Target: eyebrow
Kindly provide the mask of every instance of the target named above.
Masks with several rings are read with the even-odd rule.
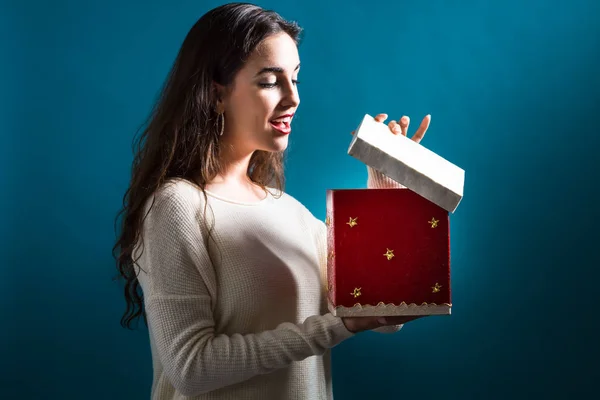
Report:
[[[260,70],[256,75],[256,77],[266,73],[283,73],[284,71],[284,69],[280,67],[274,66],[270,67],[266,67]],[[296,71],[300,68],[300,64],[298,64],[294,71]]]

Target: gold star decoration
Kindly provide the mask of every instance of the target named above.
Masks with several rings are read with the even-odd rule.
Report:
[[[432,291],[433,293],[437,293],[441,291],[440,290],[442,286],[437,283],[437,281],[433,287],[432,286]]]
[[[334,251],[331,251],[329,254],[329,259],[333,259],[335,255]]]
[[[361,295],[361,288],[355,288],[353,292],[351,293],[350,294],[355,298]]]
[[[326,218],[325,224],[328,226],[330,225],[330,218],[328,215]]]
[[[436,219],[432,217],[432,219],[427,223],[431,224],[431,228],[436,228],[438,225],[439,220],[436,220]]]
[[[357,225],[357,221],[356,223],[357,217],[355,218],[350,217],[349,220],[350,221],[345,224],[347,224],[351,227],[353,227]]]
[[[394,256],[393,251],[395,250],[391,250],[386,248],[386,250],[387,250],[385,254],[382,254],[389,260],[391,260]]]

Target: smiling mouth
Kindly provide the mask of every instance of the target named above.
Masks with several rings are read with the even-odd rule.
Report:
[[[271,126],[281,133],[285,134],[289,134],[291,132],[291,128],[290,124],[291,124],[292,117],[286,117],[277,119],[270,121]]]

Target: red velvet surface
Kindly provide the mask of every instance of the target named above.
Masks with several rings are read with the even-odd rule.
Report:
[[[413,303],[420,305],[424,303],[451,304],[449,216],[447,211],[408,189],[347,189],[343,190],[328,190],[327,195],[328,255],[329,297],[333,305],[351,307],[358,303],[365,305]],[[389,260],[385,255],[388,249],[393,250],[394,256]],[[348,224],[350,218],[355,219],[356,225],[352,227]],[[354,297],[355,288],[360,288],[360,296]],[[432,218],[438,221],[436,227],[432,229]],[[433,288],[437,284],[441,286],[436,293]]]

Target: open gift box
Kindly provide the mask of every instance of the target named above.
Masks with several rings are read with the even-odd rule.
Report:
[[[450,315],[452,306],[451,294],[449,214],[455,211],[463,196],[464,171],[423,146],[404,136],[391,134],[387,125],[377,122],[367,114],[356,131],[347,153],[407,188],[327,190],[327,214],[328,250],[327,269],[329,310],[337,316]]]

